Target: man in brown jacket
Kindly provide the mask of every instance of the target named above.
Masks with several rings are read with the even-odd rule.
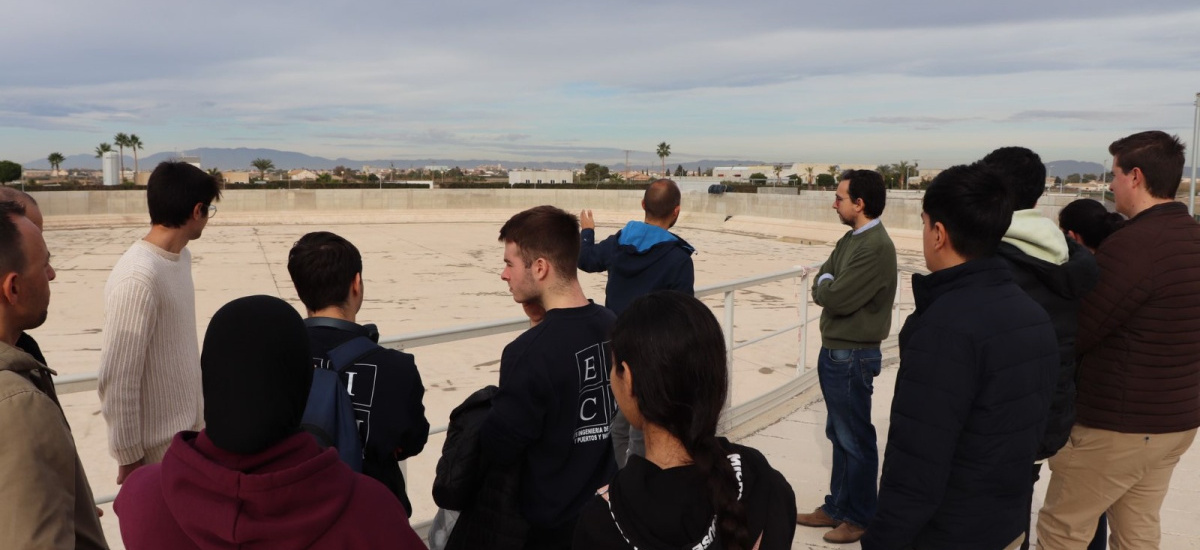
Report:
[[[1099,283],[1081,304],[1076,350],[1080,356],[1076,422],[1066,446],[1049,460],[1052,476],[1037,527],[1041,549],[1084,548],[1093,535],[1098,517],[1107,510],[1115,549],[1158,548],[1161,536],[1159,514],[1175,466],[1191,444],[1200,425],[1200,283],[1200,226],[1174,198],[1182,177],[1184,147],[1177,138],[1158,130],[1131,135],[1111,144],[1114,180],[1111,185],[1118,212],[1130,218],[1127,224],[1105,240],[1096,253],[1100,274]]]
[[[0,201],[0,442],[0,538],[0,548],[107,549],[89,484],[78,456],[70,429],[58,403],[49,369],[16,344],[23,331],[35,328],[46,320],[50,294],[49,283],[55,277],[46,245],[37,226],[24,215],[24,208],[16,202]]]

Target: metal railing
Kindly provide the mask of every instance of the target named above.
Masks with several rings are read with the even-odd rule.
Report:
[[[724,322],[722,326],[729,356],[728,368],[733,369],[733,352],[744,347],[799,330],[798,358],[793,379],[771,390],[742,403],[730,406],[726,411],[721,422],[722,431],[726,432],[780,405],[816,384],[816,369],[807,368],[808,324],[817,318],[808,316],[809,291],[807,283],[809,269],[819,268],[819,264],[806,267],[799,266],[775,272],[697,288],[694,295],[699,298],[723,294]],[[798,279],[798,322],[755,338],[739,343],[734,340],[734,324],[735,292],[757,286],[791,279]],[[529,327],[529,319],[522,316],[439,329],[408,333],[381,338],[379,342],[382,346],[400,350],[453,342],[523,330]],[[94,373],[60,376],[54,381],[59,395],[96,390],[98,374]],[[96,498],[96,505],[111,503],[115,498],[115,493]],[[901,305],[899,286],[893,308],[895,321],[898,317]],[[446,432],[447,425],[431,427],[429,435]],[[427,521],[413,525],[419,531]],[[904,277],[901,271],[897,279]],[[894,321],[893,330],[898,328]]]

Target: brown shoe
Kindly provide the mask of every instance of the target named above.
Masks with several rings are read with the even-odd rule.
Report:
[[[822,507],[818,507],[812,513],[804,514],[797,514],[796,519],[797,524],[810,527],[838,527],[840,523],[825,513]]]
[[[857,542],[862,538],[865,533],[866,529],[848,522],[842,522],[837,528],[826,533],[822,538],[827,542],[839,544],[844,544]]]

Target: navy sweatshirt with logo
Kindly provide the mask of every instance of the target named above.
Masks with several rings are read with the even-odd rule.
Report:
[[[598,488],[608,483],[616,471],[609,431],[616,406],[609,383],[609,335],[616,316],[603,307],[590,303],[583,307],[551,309],[538,325],[526,331],[504,349],[501,360],[499,387],[479,436],[486,463],[519,464],[521,480],[518,498],[521,511],[534,529],[561,529],[574,523],[582,507]]]
[[[364,449],[363,473],[381,482],[395,494],[411,517],[412,507],[406,492],[406,484],[397,462],[420,453],[426,443],[430,426],[426,418],[423,403],[424,387],[412,355],[396,350],[381,347],[362,356],[340,374],[350,394]],[[326,327],[309,327],[308,332],[314,357],[314,367],[328,368],[328,351],[357,336],[358,332]]]

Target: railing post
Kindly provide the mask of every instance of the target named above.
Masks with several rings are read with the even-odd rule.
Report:
[[[729,290],[725,292],[724,306],[725,310],[725,334],[727,353],[727,366],[730,384],[732,384],[734,353],[734,294],[735,290]]]
[[[892,330],[896,330],[899,325],[901,299],[902,295],[902,286],[903,280],[901,272],[898,269],[897,274],[897,284],[893,307]]]
[[[807,363],[808,325],[808,318],[809,286],[807,283],[807,273],[803,273],[800,277],[801,290],[800,293],[800,320],[801,324],[800,333],[800,356],[797,362],[797,368],[795,374],[797,378],[807,369]]]

